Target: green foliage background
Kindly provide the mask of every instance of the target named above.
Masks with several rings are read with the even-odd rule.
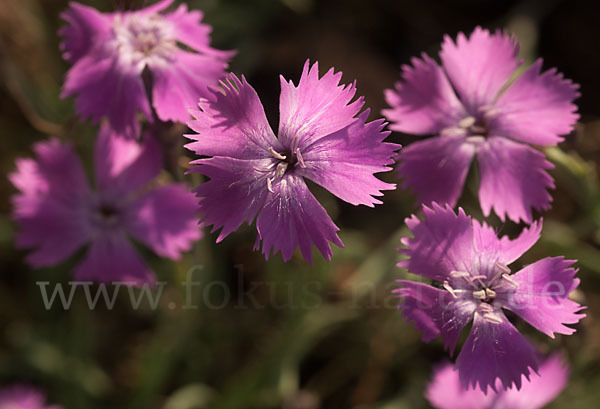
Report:
[[[447,357],[439,341],[423,344],[416,330],[402,319],[391,294],[395,281],[409,274],[396,267],[404,218],[417,210],[412,195],[401,190],[385,194],[385,203],[373,209],[348,205],[312,186],[340,229],[345,248],[335,250],[331,264],[315,253],[314,267],[297,257],[285,265],[278,254],[268,262],[252,248],[256,232],[247,226],[216,246],[214,235],[208,235],[178,263],[160,259],[145,250],[144,255],[162,281],[167,282],[157,307],[132,308],[127,291],[119,292],[114,308],[88,309],[83,291],[76,292],[72,308],[66,311],[58,305],[46,311],[36,281],[67,284],[76,258],[57,267],[33,271],[24,264],[24,252],[13,248],[15,226],[10,219],[10,195],[15,192],[4,176],[13,170],[15,157],[31,155],[30,145],[51,135],[72,141],[89,166],[95,128],[76,119],[71,100],[59,100],[60,85],[67,68],[58,51],[59,14],[67,5],[66,0],[3,0],[0,4],[0,126],[2,143],[0,170],[0,385],[26,381],[46,389],[50,400],[71,409],[128,408],[201,409],[315,409],[319,408],[394,409],[430,407],[422,395],[433,366]],[[344,82],[355,80],[375,119],[384,105],[382,92],[398,79],[400,65],[424,51],[435,57],[444,33],[470,32],[476,25],[511,30],[521,39],[521,55],[529,62],[543,55],[546,68],[554,66],[583,87],[579,103],[582,120],[561,146],[545,151],[556,167],[552,172],[557,184],[553,209],[545,214],[542,240],[520,261],[523,265],[546,256],[562,255],[579,260],[581,286],[574,296],[589,308],[575,335],[548,339],[519,321],[518,327],[544,351],[562,350],[572,365],[570,384],[550,408],[589,409],[600,401],[600,191],[597,168],[600,157],[600,64],[597,42],[600,37],[599,6],[583,1],[492,1],[230,0],[188,0],[190,7],[205,10],[205,20],[214,27],[213,37],[216,47],[239,50],[230,69],[245,74],[260,95],[272,125],[278,121],[279,74],[297,81],[305,59],[318,60],[322,71],[332,66],[344,72]],[[182,175],[188,160],[179,131],[168,142],[168,166],[162,178],[201,182]],[[476,201],[477,177],[471,178],[460,204],[475,217],[482,218]],[[87,0],[102,11],[144,6],[140,0]],[[523,227],[489,218],[501,233],[514,235]],[[188,291],[183,285],[189,270],[201,284]],[[394,133],[390,139],[406,144],[415,139]],[[197,309],[183,309],[190,296]]]

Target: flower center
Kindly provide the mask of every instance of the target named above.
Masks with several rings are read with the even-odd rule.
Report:
[[[467,141],[476,144],[483,143],[490,134],[490,129],[493,125],[494,117],[498,115],[500,111],[492,105],[485,105],[478,108],[477,112],[474,114],[466,116],[457,122],[456,125],[452,125],[442,130],[441,135],[457,137],[465,137]]]
[[[469,116],[459,121],[458,127],[464,129],[468,136],[475,137],[486,137],[489,135],[488,126],[486,121],[483,117],[479,118],[476,118],[472,116]]]
[[[107,203],[101,202],[94,208],[92,217],[94,222],[100,227],[115,226],[119,221],[119,217],[120,211],[117,206],[112,205]]]
[[[492,276],[481,274],[473,274],[463,271],[454,271],[450,272],[449,279],[443,282],[443,287],[451,294],[453,298],[474,301],[477,305],[476,309],[478,313],[482,315],[483,319],[492,323],[502,323],[501,317],[495,312],[494,303],[499,292],[505,292],[510,288],[516,288],[520,285],[510,277],[511,270],[504,263],[497,262],[492,270],[495,274]]]
[[[272,185],[274,181],[283,177],[286,172],[290,172],[297,166],[304,168],[306,167],[303,157],[299,148],[296,148],[293,152],[288,150],[281,153],[277,152],[273,147],[269,147],[269,152],[274,159],[273,163],[267,168],[274,169],[271,176],[267,178],[267,187],[270,192],[273,192]]]
[[[111,205],[101,204],[98,210],[101,217],[105,219],[109,219],[115,217],[118,213],[117,209]]]
[[[177,50],[176,40],[173,33],[172,26],[161,15],[157,14],[148,16],[133,14],[124,16],[117,16],[114,21],[113,30],[114,36],[114,41],[120,57],[121,61],[133,65],[141,65],[140,69],[149,62],[158,63],[163,63],[168,62]]]

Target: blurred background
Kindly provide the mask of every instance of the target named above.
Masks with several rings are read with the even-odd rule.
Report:
[[[79,256],[56,267],[33,270],[24,263],[25,252],[13,248],[16,227],[10,218],[10,196],[15,192],[5,176],[14,169],[14,158],[31,155],[31,144],[53,135],[72,142],[89,167],[96,128],[76,118],[72,100],[59,100],[60,87],[67,67],[58,50],[59,13],[67,7],[67,0],[1,0],[0,5],[0,128],[2,133],[0,195],[0,385],[25,382],[44,388],[50,401],[71,409],[161,409],[310,409],[327,408],[378,409],[429,408],[423,394],[434,364],[448,358],[439,340],[422,344],[419,333],[396,312],[397,301],[391,294],[395,280],[409,275],[395,266],[400,237],[407,234],[402,220],[417,210],[412,194],[400,190],[385,193],[385,203],[373,209],[350,206],[314,186],[310,186],[341,230],[344,249],[335,248],[332,263],[314,253],[314,267],[297,256],[285,265],[278,254],[266,262],[260,253],[252,251],[256,230],[246,226],[216,246],[215,235],[207,235],[179,262],[166,261],[140,248],[160,280],[167,283],[155,308],[145,301],[135,309],[126,290],[118,293],[113,309],[102,303],[90,310],[83,290],[75,292],[71,307],[66,310],[58,303],[45,309],[37,281],[67,285]],[[236,74],[245,74],[260,96],[272,125],[277,128],[280,74],[297,82],[306,59],[318,60],[322,71],[332,66],[344,72],[343,82],[357,81],[359,95],[364,95],[373,120],[385,106],[383,91],[399,79],[400,66],[423,51],[436,58],[444,34],[470,33],[475,26],[505,29],[519,36],[522,57],[529,62],[542,55],[545,68],[555,67],[581,86],[580,123],[559,147],[545,150],[556,167],[552,172],[557,184],[552,211],[545,213],[542,239],[517,264],[527,264],[543,257],[560,255],[579,260],[581,287],[573,296],[588,307],[587,316],[578,326],[577,334],[550,339],[517,320],[517,327],[544,352],[562,350],[573,368],[568,386],[550,408],[595,408],[600,398],[600,192],[597,164],[600,160],[599,2],[556,0],[508,1],[458,0],[454,1],[274,0],[199,0],[186,3],[205,12],[205,22],[213,26],[213,46],[239,50],[230,67]],[[183,175],[189,158],[182,148],[184,137],[176,134],[170,145],[164,178],[183,179],[194,185],[201,182]],[[147,6],[148,0],[83,0],[102,11]],[[460,204],[475,217],[482,217],[476,200],[477,178],[471,177]],[[487,220],[504,234],[515,235],[523,227],[491,217]],[[394,133],[389,139],[406,145],[415,138]],[[188,276],[201,285],[182,286]],[[394,182],[392,173],[382,177]]]

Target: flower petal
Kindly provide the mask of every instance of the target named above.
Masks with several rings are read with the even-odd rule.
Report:
[[[540,409],[554,399],[565,387],[569,371],[558,354],[544,360],[539,367],[539,374],[531,373],[531,382],[523,378],[521,390],[514,388],[502,390],[500,382],[495,382],[500,390],[496,393],[492,392],[485,394],[479,389],[465,389],[460,385],[458,373],[451,364],[447,363],[438,367],[434,371],[434,377],[428,386],[426,395],[431,404],[439,409]]]
[[[151,248],[160,256],[175,259],[179,258],[181,252],[189,250],[194,242],[201,237],[201,231],[197,223],[197,205],[195,196],[182,184],[174,184],[154,189],[136,200],[128,210],[128,215],[126,228],[128,232]]]
[[[17,160],[18,170],[10,176],[12,182],[23,194],[34,197],[49,196],[62,203],[67,204],[86,199],[89,194],[89,187],[83,167],[76,153],[70,144],[62,143],[56,137],[45,141],[38,142],[33,145],[33,149],[36,159],[23,159]]]
[[[212,30],[212,26],[201,23],[204,14],[199,10],[188,10],[187,4],[181,4],[175,11],[164,14],[164,18],[172,23],[175,36],[179,42],[203,54],[215,57],[225,61],[236,55],[234,51],[224,51],[215,49],[210,46],[210,34]]]
[[[539,371],[539,375],[535,374],[531,374],[531,382],[523,381],[521,390],[511,389],[505,390],[498,401],[501,402],[504,408],[517,409],[539,409],[545,406],[550,402],[563,390],[566,385],[569,371],[568,367],[564,364],[559,353],[547,358],[540,364]]]
[[[186,123],[190,118],[189,110],[197,105],[199,98],[208,96],[208,87],[216,86],[219,79],[223,77],[227,64],[224,60],[218,59],[213,56],[180,51],[171,57],[169,64],[165,64],[161,61],[150,65],[153,82],[152,94],[154,106],[158,117],[163,121],[176,121]]]
[[[515,38],[497,31],[493,35],[487,30],[477,27],[468,39],[463,33],[459,33],[455,44],[449,36],[445,37],[440,55],[444,68],[465,106],[472,115],[477,114],[477,109],[492,102],[511,75],[520,64],[518,57],[518,45]]]
[[[442,207],[434,202],[431,208],[423,205],[424,221],[419,220],[415,215],[406,219],[405,223],[415,237],[411,238],[402,238],[402,244],[408,248],[398,250],[403,254],[410,256],[408,260],[401,261],[398,266],[407,268],[410,272],[442,282],[449,277],[450,271],[471,271],[472,260],[476,258],[474,247],[474,238],[471,218],[460,207],[457,215],[452,208],[447,205]]]
[[[153,284],[155,280],[154,274],[151,272],[123,234],[118,233],[116,234],[104,234],[97,237],[92,243],[81,263],[76,267],[74,276],[77,281],[92,281],[102,283],[115,283],[120,282],[138,286],[146,283]]]
[[[127,139],[119,136],[107,125],[103,124],[99,130],[94,155],[95,177],[98,190],[106,194],[113,195],[120,197],[134,193],[157,177],[162,167],[162,154],[159,144],[149,132],[145,133],[143,145],[132,139]]]
[[[284,175],[278,182],[273,185],[273,192],[267,198],[266,202],[257,219],[257,228],[259,236],[256,245],[262,239],[262,251],[267,259],[273,247],[273,254],[281,251],[284,261],[288,261],[298,245],[304,258],[312,263],[312,245],[314,244],[327,260],[331,260],[332,252],[329,241],[343,248],[343,244],[336,233],[339,229],[333,222],[325,210],[310,192],[302,178],[292,175]]]
[[[173,0],[161,0],[147,7],[134,11],[134,13],[139,14],[155,14],[165,10],[166,9],[175,1]]]
[[[199,213],[202,214],[201,221],[204,225],[213,226],[211,233],[222,227],[216,242],[222,241],[228,234],[238,229],[243,222],[250,224],[265,202],[268,193],[266,172],[260,171],[267,166],[270,160],[242,160],[225,157],[214,157],[195,161],[190,171],[200,173],[210,178],[210,180],[199,185],[195,191],[200,200],[199,205]]]
[[[4,386],[0,390],[0,407],[10,409],[63,409],[56,405],[48,406],[45,404],[46,398],[45,394],[40,390],[32,386],[25,384],[14,384],[16,385]]]
[[[500,239],[501,255],[504,264],[510,264],[516,260],[534,245],[539,240],[543,223],[541,218],[537,221],[534,221],[528,228],[524,228],[520,234],[516,239],[512,240],[505,236]]]
[[[458,138],[446,136],[440,136],[415,142],[402,149],[399,155],[399,164],[397,168],[398,174],[403,180],[402,187],[411,189],[417,196],[420,203],[427,204],[434,202],[442,204],[447,203],[454,207],[460,196],[475,150],[472,144],[465,143],[463,138]]]
[[[283,150],[267,121],[262,104],[257,94],[243,76],[241,82],[234,74],[230,74],[227,79],[221,83],[224,92],[213,90],[208,98],[200,100],[199,105],[201,110],[191,112],[196,119],[189,122],[188,126],[198,134],[185,135],[194,141],[185,146],[200,156],[225,156],[241,159],[262,159],[272,157],[269,151],[270,146],[279,151]]]
[[[90,237],[90,230],[82,211],[78,208],[69,208],[52,199],[46,198],[37,200],[36,205],[31,197],[18,196],[12,199],[15,207],[15,219],[19,225],[19,231],[16,238],[16,247],[21,248],[33,249],[31,253],[27,255],[26,260],[30,265],[36,268],[55,265],[65,260],[86,243]],[[21,206],[30,208],[34,206],[39,209],[27,216],[19,215]]]
[[[17,171],[9,175],[9,179],[20,192],[12,197],[14,209],[13,216],[21,228],[15,240],[18,247],[34,249],[26,259],[34,267],[53,265],[66,259],[85,243],[90,238],[90,231],[85,212],[87,205],[92,198],[82,165],[71,146],[62,144],[56,138],[33,145],[37,159],[17,159]]]
[[[584,307],[569,299],[569,295],[579,284],[579,279],[574,278],[577,270],[568,267],[575,261],[565,260],[561,257],[545,258],[527,266],[510,277],[520,285],[514,291],[504,307],[511,310],[537,329],[554,339],[554,333],[570,335],[576,330],[563,324],[575,324],[583,318],[586,314],[578,314]]]
[[[458,99],[443,70],[438,64],[424,53],[421,59],[415,58],[411,60],[413,67],[405,64],[402,68],[402,81],[396,82],[394,90],[385,90],[385,97],[388,104],[391,108],[383,110],[382,114],[391,122],[390,129],[396,131],[419,135],[426,134],[434,134],[438,133],[448,126],[455,125],[463,118],[467,116],[466,111]]]
[[[407,321],[413,321],[417,329],[423,333],[422,340],[428,342],[441,335],[446,349],[453,353],[462,330],[472,319],[475,308],[475,302],[463,299],[455,300],[449,292],[421,283],[400,280],[396,282],[403,287],[393,291],[400,297],[404,298],[404,302],[398,308],[403,310],[403,315]]]
[[[423,222],[414,216],[406,221],[407,227],[414,233],[414,238],[405,238],[401,241],[408,249],[400,249],[401,253],[410,256],[410,259],[401,261],[398,266],[407,268],[410,272],[427,277],[442,283],[447,280],[451,283],[456,281],[451,272],[466,272],[472,276],[479,275],[486,275],[491,281],[498,272],[497,262],[507,263],[502,253],[504,244],[510,250],[511,243],[507,240],[498,238],[493,230],[484,223],[480,224],[477,220],[473,220],[460,208],[457,216],[449,205],[443,208],[433,201],[431,209],[423,205],[425,218]]]
[[[292,150],[297,146],[304,146],[348,126],[356,120],[355,116],[360,110],[364,104],[362,96],[351,103],[356,93],[355,84],[345,86],[339,84],[342,76],[341,72],[335,73],[332,67],[321,79],[319,77],[317,61],[311,67],[307,59],[297,88],[292,82],[280,77],[281,84],[279,138],[285,146],[291,146]]]
[[[77,61],[67,73],[61,96],[63,98],[76,94],[76,112],[83,118],[90,117],[94,123],[98,122],[102,117],[106,116],[115,132],[126,137],[135,138],[139,137],[140,125],[136,113],[141,112],[148,120],[152,120],[152,114],[140,72],[136,69],[127,67],[123,64],[119,64],[118,58],[106,58],[101,55],[88,54]]]
[[[381,190],[393,190],[395,185],[383,182],[375,177],[374,173],[385,172],[392,169],[386,166],[392,164],[394,152],[401,146],[395,144],[382,142],[390,133],[382,130],[385,124],[382,120],[366,123],[369,112],[367,109],[359,116],[358,120],[349,126],[325,137],[305,148],[300,148],[305,168],[296,165],[295,172],[299,175],[304,176],[319,184],[341,199],[354,205],[364,204],[371,207],[382,202],[372,196],[382,196]]]
[[[479,252],[483,252],[487,249],[492,249],[496,260],[492,264],[498,261],[506,265],[510,264],[516,260],[534,245],[540,238],[542,226],[542,218],[538,221],[534,221],[528,228],[524,228],[518,237],[512,240],[505,236],[498,238],[496,230],[488,225],[484,222],[480,224],[477,220],[473,220],[475,236],[475,245]],[[490,256],[489,260],[493,260]]]
[[[426,396],[433,407],[440,409],[495,409],[494,403],[496,399],[496,394],[492,393],[485,394],[481,391],[477,389],[469,389],[465,390],[460,384],[458,373],[450,363],[447,363],[434,368],[434,377],[427,387]],[[505,408],[514,409],[509,406]]]
[[[477,156],[480,172],[479,200],[485,217],[490,214],[492,208],[502,221],[506,217],[518,223],[520,219],[528,223],[532,222],[532,208],[539,210],[549,209],[552,198],[547,189],[555,188],[553,180],[546,170],[553,167],[551,163],[547,161],[542,153],[526,145],[500,137],[491,137],[480,145]]]
[[[563,139],[559,136],[571,132],[575,123],[580,116],[575,113],[577,106],[572,102],[580,95],[577,91],[578,87],[553,69],[541,73],[542,60],[540,59],[530,67],[502,93],[494,104],[494,108],[498,111],[489,125],[491,132],[496,135],[501,135],[524,142],[539,145],[555,145]]]
[[[506,318],[502,312],[498,310],[494,315],[500,319],[502,323],[487,322],[480,313],[475,313],[472,329],[456,361],[456,365],[462,387],[466,389],[470,387],[476,388],[478,384],[481,390],[486,394],[488,386],[497,393],[496,379],[499,379],[504,389],[510,388],[514,384],[518,390],[522,386],[522,375],[529,379],[530,368],[537,372],[538,367],[536,354],[533,347]]]
[[[89,52],[94,46],[100,43],[102,38],[106,35],[111,26],[111,19],[105,14],[101,13],[95,9],[75,2],[71,2],[66,10],[61,14],[61,18],[67,22],[67,25],[60,28],[58,34],[64,38],[59,47],[63,52],[63,58],[70,63],[74,63]]]

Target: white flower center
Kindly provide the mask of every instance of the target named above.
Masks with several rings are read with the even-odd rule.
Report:
[[[138,68],[141,71],[147,63],[156,64],[163,64],[167,63],[171,60],[174,53],[178,50],[174,34],[172,25],[159,14],[149,15],[132,14],[128,15],[119,15],[115,17],[113,26],[114,40],[113,45],[118,51],[120,61],[124,64]]]

